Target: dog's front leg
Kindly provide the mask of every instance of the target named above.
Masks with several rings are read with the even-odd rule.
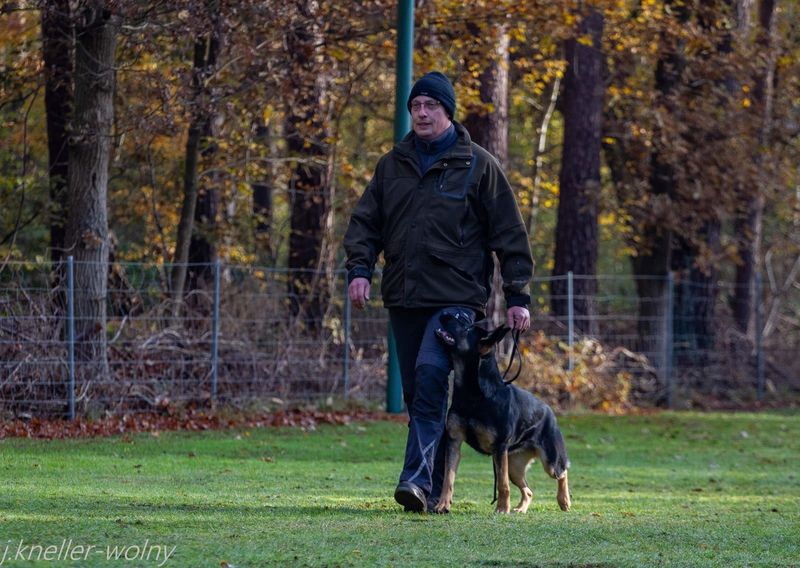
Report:
[[[495,470],[497,473],[497,480],[496,478],[498,498],[496,512],[501,513],[510,513],[510,492],[509,475],[508,454],[507,449],[504,448],[493,455]]]
[[[561,509],[566,512],[570,510],[571,506],[571,499],[568,484],[568,474],[565,470],[562,477],[558,479],[558,485],[557,500]]]
[[[455,477],[461,456],[461,448],[462,440],[453,438],[448,434],[445,438],[444,443],[446,444],[445,453],[445,472],[443,485],[439,501],[434,509],[434,513],[449,513],[452,503]]]

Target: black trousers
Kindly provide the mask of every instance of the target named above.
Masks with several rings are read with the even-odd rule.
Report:
[[[443,308],[408,309],[390,309],[390,320],[396,343],[402,382],[403,395],[409,415],[409,429],[403,469],[399,480],[412,482],[421,488],[428,497],[429,503],[433,504],[439,498],[444,475],[444,444],[440,443],[444,437],[449,393],[449,374],[452,368],[451,358],[434,334],[441,314],[447,312],[458,313],[474,321],[475,313],[468,308],[449,307]]]

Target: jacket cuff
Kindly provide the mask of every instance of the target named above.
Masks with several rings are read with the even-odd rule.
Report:
[[[348,281],[348,285],[356,278],[365,278],[371,282],[372,272],[368,269],[364,267],[355,267],[348,272],[347,277]]]
[[[514,307],[522,307],[529,308],[531,297],[527,294],[517,294],[510,296],[506,296],[506,304],[507,308]]]

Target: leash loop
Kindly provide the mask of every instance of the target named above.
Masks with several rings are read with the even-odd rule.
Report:
[[[518,378],[521,373],[523,364],[521,352],[519,350],[518,344],[521,331],[519,330],[513,330],[512,333],[513,345],[512,352],[509,364],[502,377],[504,384],[511,384]],[[514,362],[514,356],[516,355],[518,359],[518,368],[516,374],[509,380],[505,380]]]

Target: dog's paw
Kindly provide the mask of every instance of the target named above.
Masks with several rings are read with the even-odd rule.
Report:
[[[495,511],[498,514],[506,514],[510,513],[510,507],[508,506],[502,507],[504,506],[498,506]]]
[[[431,512],[435,514],[449,514],[450,510],[450,505],[445,503],[439,503],[433,508]]]
[[[557,499],[558,503],[562,511],[567,512],[571,509],[571,500],[569,494],[558,494]]]

